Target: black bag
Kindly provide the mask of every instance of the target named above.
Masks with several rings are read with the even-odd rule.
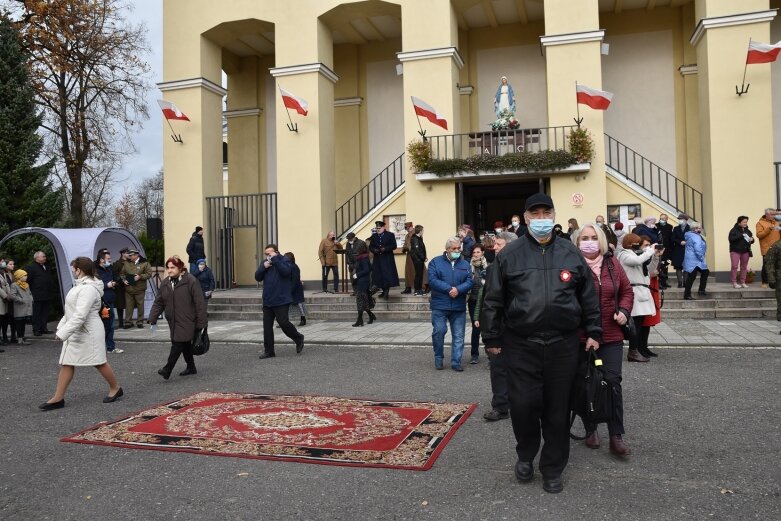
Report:
[[[614,403],[614,395],[615,391],[612,383],[605,378],[605,374],[601,367],[603,362],[592,349],[581,361],[579,365],[571,396],[571,407],[570,428],[574,424],[576,417],[580,416],[584,424],[590,424],[594,425],[607,422],[613,419]],[[580,436],[570,432],[570,438],[577,440],[585,439],[586,435]]]
[[[194,337],[191,344],[193,354],[199,356],[204,354],[209,351],[210,343],[207,328],[203,328],[195,331]]]

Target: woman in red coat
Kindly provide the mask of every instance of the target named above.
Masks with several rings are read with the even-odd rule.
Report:
[[[592,276],[600,301],[603,337],[599,347],[598,354],[602,361],[606,377],[613,385],[615,391],[613,419],[608,424],[611,453],[622,456],[628,455],[631,451],[623,438],[624,433],[622,392],[621,388],[624,333],[622,327],[631,317],[634,295],[630,282],[620,264],[609,251],[607,238],[601,228],[591,222],[574,231],[571,240],[579,248],[592,272]],[[596,449],[601,446],[596,424],[584,424],[587,434],[585,443],[589,448]]]
[[[641,326],[645,327],[652,327],[661,323],[661,297],[659,277],[659,269],[662,267],[655,263],[651,263],[649,271],[649,287],[656,311],[654,315],[646,315]],[[644,249],[651,245],[650,239],[646,236],[641,236],[642,241],[640,249]],[[647,348],[644,356],[656,357],[659,355]]]

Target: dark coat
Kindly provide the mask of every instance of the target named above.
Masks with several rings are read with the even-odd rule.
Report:
[[[470,264],[462,257],[452,263],[445,253],[432,259],[429,264],[428,268],[431,293],[430,309],[445,311],[461,311],[465,309],[467,296],[473,284]],[[458,294],[454,299],[448,294],[452,287],[457,287]]]
[[[374,234],[371,239],[369,248],[374,257],[374,261],[372,267],[372,274],[373,284],[377,287],[385,289],[393,287],[399,286],[399,280],[393,251],[397,248],[395,236],[391,233],[386,231],[381,234]]]
[[[116,300],[116,293],[113,288],[109,288],[107,284],[110,282],[117,282],[111,266],[107,268],[100,265],[99,261],[94,262],[96,278],[99,278],[103,283],[104,292],[102,297],[104,302],[114,307]],[[113,286],[116,287],[122,283]]]
[[[305,301],[303,284],[301,280],[300,268],[293,262],[291,262],[292,292],[292,298],[293,304],[297,304],[301,303]]]
[[[148,316],[149,324],[156,324],[158,316],[164,311],[170,330],[171,340],[175,342],[191,342],[197,330],[208,326],[206,303],[197,280],[186,271],[183,271],[176,286],[173,286],[170,277],[164,278]]]
[[[54,299],[54,285],[50,268],[45,268],[36,261],[24,268],[28,275],[28,282],[34,301],[47,301]]]
[[[680,243],[685,240],[685,233],[691,230],[687,223],[685,227],[681,227],[680,225],[674,227],[671,235],[672,245],[672,252],[669,258],[674,268],[681,269],[683,265],[685,250],[685,245],[681,245]]]
[[[657,223],[655,227],[657,233],[658,239],[658,243],[664,245],[666,251],[665,253],[668,257],[672,249],[672,235],[673,227],[668,222],[663,225]]]
[[[346,254],[346,262],[349,267],[354,270],[355,268],[356,258],[357,254],[355,252],[359,245],[359,243],[366,244],[362,239],[355,238],[352,244],[348,241],[345,245]]]
[[[356,287],[355,285],[356,292],[368,293],[370,287],[371,265],[369,261],[368,253],[356,256],[355,272],[356,278]]]
[[[120,274],[125,261],[121,257],[112,263],[112,270],[115,280],[119,281],[114,290],[115,292],[115,307],[119,310],[125,310],[125,287],[121,280]]]
[[[410,252],[409,254],[413,261],[420,262],[424,262],[427,258],[426,247],[422,237],[416,234],[412,236],[410,243]]]
[[[541,245],[528,234],[507,245],[497,256],[488,273],[484,301],[480,317],[480,327],[486,347],[502,347],[501,340],[502,335],[508,333],[522,338],[564,335],[577,332],[579,328],[585,329],[588,336],[598,341],[602,340],[602,331],[598,297],[592,280],[591,271],[579,250],[570,241],[562,240],[554,235],[549,243]]]
[[[283,255],[277,255],[271,258],[271,267],[265,268],[265,261],[260,264],[256,271],[255,276],[256,281],[263,282],[263,289],[262,298],[264,307],[276,307],[290,304],[293,302],[292,295],[293,286],[292,279],[293,264]]]
[[[656,228],[650,228],[644,224],[641,224],[636,226],[632,229],[632,233],[642,237],[642,236],[646,236],[650,238],[652,244],[659,243],[658,234]]]
[[[213,272],[207,265],[203,271],[198,270],[191,272],[198,281],[200,285],[201,289],[204,294],[207,292],[213,291],[216,287],[216,282],[214,277]]]
[[[194,232],[191,237],[187,246],[186,251],[188,255],[188,262],[192,264],[196,263],[200,259],[206,259],[203,235],[198,234],[197,232]]]
[[[747,228],[742,228],[737,224],[730,230],[728,235],[729,245],[730,243],[729,251],[739,253],[751,253],[751,245],[754,241],[752,232]],[[745,241],[744,234],[748,235],[751,241]]]
[[[471,258],[473,249],[476,244],[476,240],[467,234],[462,241],[462,255],[467,259]]]

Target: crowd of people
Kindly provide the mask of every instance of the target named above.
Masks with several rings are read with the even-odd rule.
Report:
[[[445,334],[451,332],[449,368],[462,373],[467,315],[471,324],[469,364],[479,364],[481,339],[489,361],[492,408],[483,418],[492,422],[510,418],[517,445],[516,478],[523,483],[533,479],[535,457],[542,446],[538,465],[546,492],[555,493],[564,489],[561,477],[568,461],[571,393],[577,370],[589,350],[598,353],[606,378],[614,389],[612,420],[607,422],[610,453],[624,458],[632,452],[624,437],[622,371],[624,339],[629,341],[626,361],[646,363],[658,355],[648,347],[650,328],[660,323],[664,289],[669,288],[668,265],[672,265],[685,299],[693,299],[692,288],[699,274],[698,296],[707,297],[708,266],[701,224],[680,213],[674,227],[666,216],[638,218],[630,231],[620,223],[609,226],[602,215],[583,225],[569,218],[566,232],[557,223],[553,199],[541,192],[526,199],[523,215],[513,215],[507,228],[498,220],[493,231],[476,237],[470,226],[462,225],[445,241],[443,252],[429,259],[421,225],[407,224],[404,294],[430,295],[434,369],[445,369]],[[64,407],[66,392],[78,366],[95,366],[108,385],[105,404],[125,395],[107,359],[108,352],[121,353],[113,339],[115,312],[121,328],[155,326],[162,315],[168,321],[171,345],[167,363],[157,372],[167,381],[181,356],[186,364],[179,376],[197,375],[192,346],[195,334],[207,327],[207,304],[215,288],[214,276],[206,262],[201,226],[196,228],[187,247],[189,267],[177,255],[165,260],[166,274],[147,317],[143,299],[152,269],[136,249],[124,248],[115,262],[107,249],[100,249],[95,260],[79,257],[70,262],[75,283],[64,302],[64,314],[57,326],[54,338],[63,341],[55,393],[38,408],[47,411]],[[323,291],[327,291],[328,274],[333,273],[335,293],[339,288],[337,255],[344,253],[357,310],[356,328],[376,321],[374,294],[386,299],[391,288],[400,285],[393,254],[397,247],[395,236],[380,221],[365,242],[349,232],[344,247],[330,231],[318,247]],[[32,323],[34,336],[44,335],[54,288],[44,252],[36,252],[32,265],[17,270],[12,260],[0,259],[0,328],[3,342],[26,343],[25,324]],[[303,285],[293,252],[281,254],[276,244],[268,244],[254,278],[263,284],[263,350],[259,359],[275,358],[274,323],[294,342],[296,354],[303,352],[305,338],[289,320],[290,305],[299,305],[302,326],[306,324]],[[755,227],[763,258],[762,282],[776,288],[781,321],[781,211],[768,208]],[[732,287],[746,288],[747,266],[755,239],[748,227],[748,216],[740,215],[729,233]],[[583,419],[586,446],[595,450],[601,446],[598,425]]]

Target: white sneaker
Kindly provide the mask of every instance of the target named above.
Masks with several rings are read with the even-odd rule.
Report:
[[[742,283],[741,286],[743,288],[747,288],[749,287],[748,284],[744,283]]]
[[[111,353],[120,354],[124,352],[125,351],[119,348],[115,348],[114,350],[108,352]]]
[[[733,283],[733,288],[736,289],[741,289],[742,287],[741,285],[737,283]]]

